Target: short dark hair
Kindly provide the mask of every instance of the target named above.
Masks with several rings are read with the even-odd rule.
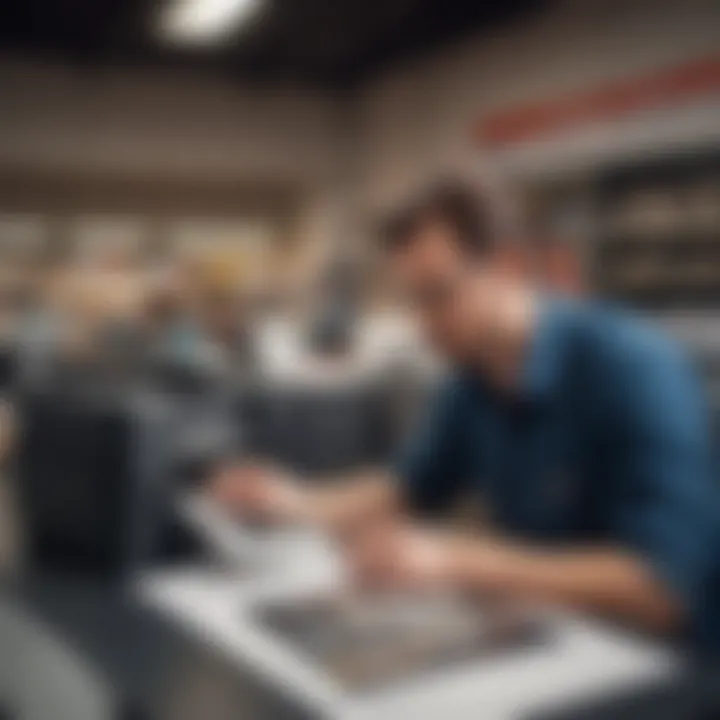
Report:
[[[494,245],[496,232],[492,203],[488,195],[466,182],[454,179],[438,182],[427,188],[388,217],[382,225],[380,235],[383,248],[389,252],[405,249],[422,229],[432,224],[439,224],[447,227],[455,233],[458,244],[470,254],[481,255],[489,251]]]

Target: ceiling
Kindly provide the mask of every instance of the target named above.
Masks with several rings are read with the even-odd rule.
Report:
[[[398,62],[435,50],[473,32],[491,32],[502,24],[517,20],[546,4],[549,0],[507,0],[500,2],[482,0],[265,0],[262,9],[223,46],[201,51],[170,49],[160,44],[152,31],[163,0],[5,0],[0,11],[0,49],[64,59],[92,66],[110,64],[184,64],[206,67],[250,80],[296,80],[338,87],[351,87]]]

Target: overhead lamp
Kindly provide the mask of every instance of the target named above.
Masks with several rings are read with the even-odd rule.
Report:
[[[160,33],[163,39],[173,44],[202,46],[215,44],[223,41],[249,19],[261,0],[172,0],[160,17]]]

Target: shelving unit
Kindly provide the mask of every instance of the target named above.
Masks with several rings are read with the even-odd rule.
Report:
[[[593,243],[593,285],[601,296],[644,309],[663,311],[720,309],[720,151],[705,151],[664,156],[607,170],[598,177],[595,192],[595,237]]]
[[[571,243],[572,250],[581,258],[585,274],[584,285],[591,294],[642,312],[660,323],[689,350],[701,373],[720,429],[720,149],[704,146],[690,152],[666,153],[584,171],[576,176],[540,183],[525,189],[529,206],[541,232]]]

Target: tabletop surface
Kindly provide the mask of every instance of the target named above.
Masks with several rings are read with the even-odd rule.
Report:
[[[112,584],[47,577],[27,578],[4,582],[0,590],[0,609],[12,604],[35,620],[43,630],[70,647],[122,696],[124,702],[143,711],[137,716],[161,720],[175,720],[174,706],[182,702],[186,717],[210,720],[301,720],[317,716],[289,700],[276,685],[269,685],[250,663],[244,665],[235,658],[231,661],[210,644],[201,642],[197,634],[186,629],[183,624],[139,601],[134,593]],[[626,689],[614,695],[580,703],[563,711],[540,712],[526,716],[532,720],[592,720],[604,718],[650,718],[664,720],[709,717],[707,708],[720,706],[720,686],[718,669],[703,667],[678,676],[670,682]],[[192,702],[202,702],[203,694],[191,691],[198,683],[212,686],[215,697],[222,700],[193,708]]]
[[[0,591],[0,612],[13,608],[32,618],[35,626],[72,650],[96,676],[111,687],[122,700],[122,706],[133,708],[133,715],[151,720],[173,720],[181,716],[172,709],[182,704],[184,717],[206,720],[302,720],[312,717],[286,700],[278,688],[267,686],[251,667],[226,661],[176,623],[138,601],[132,592],[110,583],[51,577],[27,577],[4,582]],[[194,707],[193,702],[202,702],[203,692],[193,692],[193,686],[212,684],[214,697],[221,699]]]

